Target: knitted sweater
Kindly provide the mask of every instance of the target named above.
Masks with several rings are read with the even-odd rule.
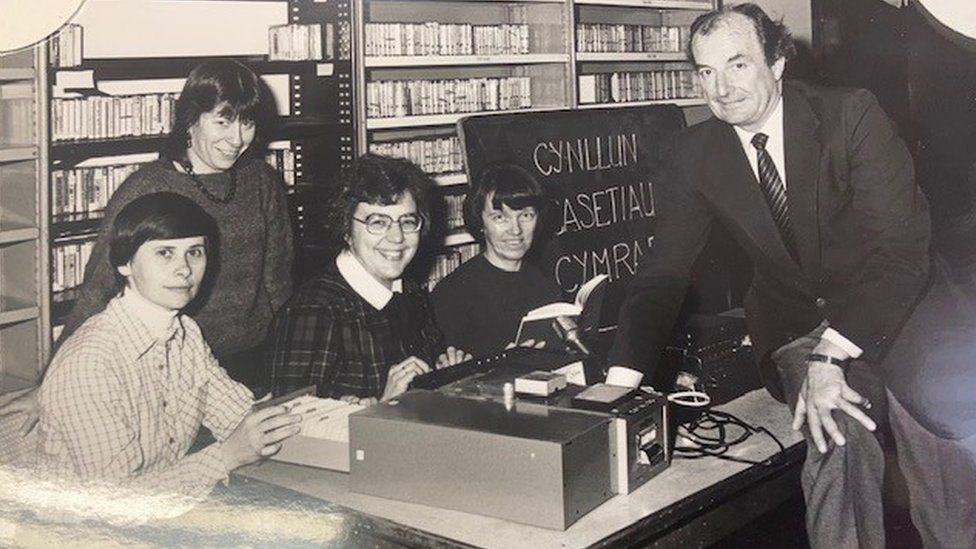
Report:
[[[217,357],[251,348],[262,342],[275,312],[290,295],[293,254],[291,227],[283,187],[274,171],[260,159],[243,159],[237,169],[237,188],[232,200],[226,204],[217,203],[201,192],[190,177],[176,170],[170,161],[162,159],[144,166],[125,180],[113,194],[106,208],[97,239],[85,270],[84,281],[77,300],[66,321],[59,343],[64,341],[88,318],[100,312],[117,292],[115,274],[108,257],[111,228],[116,216],[127,203],[140,196],[156,192],[173,192],[189,197],[215,219],[220,232],[218,258],[211,254],[207,270],[218,269],[209,289],[204,288],[188,311],[200,326],[207,342]],[[215,196],[222,197],[228,194],[230,175],[226,173],[197,175],[198,180]]]

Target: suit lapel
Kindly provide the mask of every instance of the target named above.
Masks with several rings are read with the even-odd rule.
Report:
[[[709,151],[710,157],[705,169],[709,190],[715,197],[715,203],[720,210],[725,211],[730,219],[741,227],[776,264],[797,267],[796,262],[792,259],[783,242],[755,176],[745,156],[741,143],[732,127],[728,124],[715,120],[714,130],[709,137],[709,143],[705,150]]]
[[[811,109],[808,100],[787,83],[783,85],[785,158],[787,177],[787,192],[791,221],[793,226],[798,251],[803,270],[815,278],[821,264],[817,193],[820,172],[819,165],[821,153],[821,144],[817,138],[818,119]]]

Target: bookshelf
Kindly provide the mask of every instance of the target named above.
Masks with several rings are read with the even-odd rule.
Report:
[[[683,107],[704,105],[700,90],[685,52],[691,22],[704,11],[712,9],[712,1],[639,0],[574,0],[575,77],[579,107],[612,107],[620,105],[645,105],[661,103],[673,103]]]
[[[47,79],[45,50],[35,47],[0,56],[0,393],[35,384],[48,357],[49,347],[46,335],[49,329],[47,238],[48,229],[46,180],[48,158],[46,101]]]
[[[171,108],[161,99],[176,99],[189,71],[203,60],[215,57],[240,61],[256,72],[274,95],[278,113],[266,159],[281,175],[286,184],[296,244],[296,274],[300,277],[319,250],[310,244],[320,238],[316,224],[308,222],[304,208],[316,189],[354,159],[355,120],[353,105],[351,4],[346,0],[324,3],[311,0],[218,1],[190,0],[180,2],[149,0],[137,6],[116,0],[90,0],[75,21],[81,30],[84,55],[79,64],[49,66],[52,123],[50,160],[52,296],[54,322],[59,324],[70,310],[87,260],[86,246],[95,238],[104,207],[113,190],[141,164],[155,160],[166,136]],[[270,55],[272,38],[299,28],[314,46],[305,60],[280,60]],[[135,123],[135,129],[118,121],[132,111],[131,101],[136,101],[135,112],[152,115]],[[234,28],[213,32],[214,20],[232,20]],[[66,116],[88,116],[80,133],[77,124],[65,123]],[[90,110],[106,119],[93,125]],[[132,25],[117,25],[118,20],[131,21]],[[279,57],[289,52],[276,50]]]
[[[525,111],[572,107],[575,99],[572,76],[571,33],[571,8],[567,0],[448,0],[401,1],[397,0],[357,0],[355,13],[357,44],[361,46],[356,53],[357,111],[362,123],[357,134],[357,149],[406,157],[423,167],[440,186],[447,210],[448,232],[436,248],[427,284],[429,288],[459,264],[481,251],[475,239],[464,231],[459,209],[467,189],[467,179],[455,127],[460,117],[514,110]]]
[[[580,109],[671,103],[692,109],[704,106],[684,50],[688,27],[697,15],[716,6],[711,0],[356,0],[354,13],[356,42],[355,63],[357,116],[363,121],[357,132],[357,150],[404,156],[416,162],[435,178],[447,203],[448,215],[467,189],[467,176],[461,161],[460,142],[454,150],[441,148],[445,140],[456,139],[455,125],[462,117],[506,111],[525,111],[576,108]],[[472,236],[455,227],[436,248],[428,283],[431,288],[457,261],[459,250],[465,258],[478,246]],[[485,94],[496,100],[494,80],[513,78],[526,99],[503,105],[500,92],[498,101],[480,102]]]

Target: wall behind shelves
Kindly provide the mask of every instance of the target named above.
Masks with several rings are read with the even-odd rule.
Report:
[[[795,38],[809,47],[812,39],[812,16],[810,0],[748,0],[763,8],[772,18],[777,19],[781,18],[790,30]],[[727,0],[724,4],[743,4],[745,0]]]
[[[76,18],[71,22],[84,26],[84,58],[169,57],[211,55],[266,55],[268,50],[268,26],[288,23],[287,3],[280,0],[263,2],[251,1],[202,0],[191,2],[176,0],[100,0],[86,2]]]

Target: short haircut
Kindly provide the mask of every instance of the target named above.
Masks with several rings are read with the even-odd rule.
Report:
[[[488,197],[492,196],[492,208],[500,210],[504,204],[513,210],[534,207],[539,215],[539,226],[545,226],[546,206],[545,195],[542,186],[528,171],[514,164],[499,164],[487,167],[475,178],[464,201],[463,210],[465,224],[469,233],[482,240],[484,236],[482,215]]]
[[[189,130],[200,118],[203,113],[209,112],[222,105],[223,109],[220,114],[231,119],[238,118],[255,122],[255,141],[251,148],[256,148],[266,143],[275,114],[273,99],[260,79],[251,69],[238,61],[226,59],[212,59],[203,62],[192,69],[176,102],[173,128],[163,146],[163,154],[171,160],[181,161],[186,159]]]
[[[347,239],[351,234],[354,213],[359,203],[379,205],[393,205],[408,193],[415,200],[418,214],[423,218],[422,236],[431,229],[431,210],[430,195],[434,184],[431,178],[420,168],[409,160],[368,153],[359,157],[347,168],[340,172],[336,191],[323,203],[325,228],[334,238],[341,239],[337,244],[342,248],[348,247]]]
[[[727,21],[732,14],[738,14],[746,17],[751,23],[762,46],[767,65],[772,65],[777,59],[782,58],[788,61],[796,54],[796,48],[791,33],[782,21],[773,21],[760,6],[752,3],[744,3],[733,5],[726,5],[719,9],[708,12],[697,17],[690,27],[690,39],[687,45],[687,54],[693,65],[695,62],[692,44],[696,36],[710,34],[718,25]]]
[[[179,194],[168,192],[159,192],[141,196],[126,204],[113,220],[109,245],[109,260],[113,269],[128,264],[142,245],[151,240],[164,240],[203,236],[207,246],[208,256],[216,256],[218,247],[219,233],[215,220],[191,199]],[[116,281],[124,285],[125,281],[116,271]]]

